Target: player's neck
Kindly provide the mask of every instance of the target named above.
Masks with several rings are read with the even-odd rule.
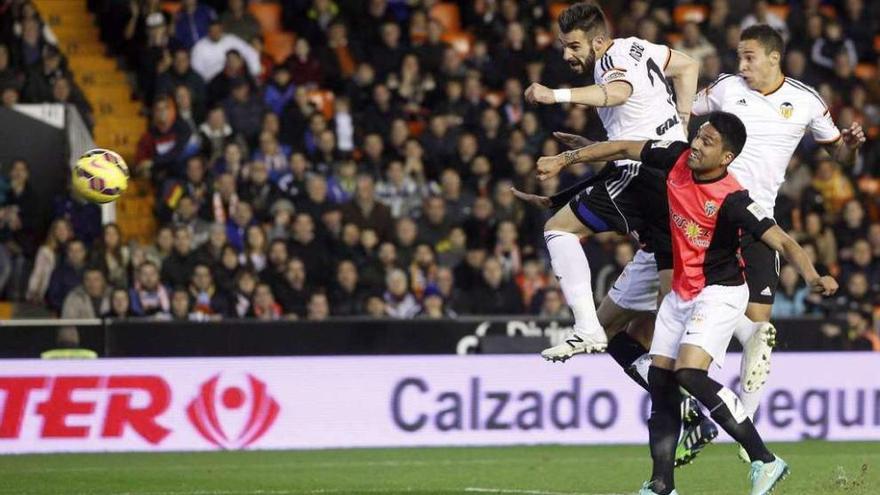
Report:
[[[693,177],[695,182],[700,183],[710,183],[721,179],[727,175],[727,170],[725,166],[721,168],[702,172],[696,171],[692,171]]]
[[[784,82],[785,78],[784,74],[780,70],[768,79],[768,81],[761,87],[757,90],[763,95],[768,95],[776,91],[781,87]]]
[[[608,37],[601,45],[597,50],[596,55],[597,60],[601,58],[608,50],[613,44],[614,40]]]

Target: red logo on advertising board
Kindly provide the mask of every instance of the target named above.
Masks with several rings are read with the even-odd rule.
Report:
[[[25,413],[33,392],[48,391],[48,396],[36,404],[35,414],[43,417],[38,434],[39,438],[53,439],[87,438],[96,430],[101,438],[121,438],[126,429],[130,429],[152,445],[158,444],[170,434],[170,430],[156,421],[168,408],[171,398],[171,390],[161,377],[145,375],[115,375],[111,376],[77,375],[73,376],[22,376],[0,377],[0,396],[4,397],[2,409],[0,409],[0,439],[18,439],[29,416]],[[94,398],[74,397],[77,391],[103,392],[107,397],[106,402]],[[135,400],[135,395],[148,400]],[[73,424],[68,423],[69,419],[74,419]]]
[[[247,396],[242,389],[236,386],[231,386],[218,393],[218,382],[221,375],[217,374],[201,385],[199,395],[190,402],[187,408],[188,418],[198,433],[208,441],[220,448],[233,449],[247,447],[264,435],[273,424],[280,409],[278,403],[267,392],[265,383],[251,375],[247,374],[249,390]],[[237,436],[232,437],[223,429],[218,412],[218,402],[226,411],[239,410],[245,406],[248,400],[250,403],[246,421]]]

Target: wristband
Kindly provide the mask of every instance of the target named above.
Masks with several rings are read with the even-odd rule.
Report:
[[[572,94],[571,89],[556,89],[552,90],[555,102],[560,103],[566,103],[571,102]]]

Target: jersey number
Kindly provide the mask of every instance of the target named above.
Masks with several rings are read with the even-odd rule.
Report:
[[[652,58],[648,58],[646,64],[648,70],[647,74],[652,86],[655,86],[655,80],[652,72],[656,74],[658,79],[666,89],[668,97],[667,101],[673,106],[675,106],[674,99],[674,93],[663,73]]]

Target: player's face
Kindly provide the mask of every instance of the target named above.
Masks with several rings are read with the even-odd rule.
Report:
[[[588,38],[585,32],[579,29],[575,29],[568,33],[561,33],[559,38],[563,48],[563,59],[567,62],[574,72],[581,74],[590,70],[595,62],[595,51],[592,45],[592,40]]]
[[[775,52],[768,53],[758,40],[744,40],[739,43],[737,50],[739,63],[739,72],[750,88],[757,90],[762,88],[775,79],[775,74],[779,69],[779,54]]]
[[[690,169],[696,172],[710,172],[721,167],[729,164],[733,159],[733,154],[723,148],[723,143],[721,135],[711,124],[707,122],[700,127],[696,136],[691,143],[691,153],[688,161],[688,165]]]

